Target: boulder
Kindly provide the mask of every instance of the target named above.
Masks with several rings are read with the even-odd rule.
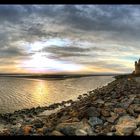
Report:
[[[79,134],[81,132],[82,134],[82,132],[85,133],[86,131],[86,134],[90,135],[92,133],[92,129],[89,124],[85,121],[80,121],[82,122],[78,122],[66,123],[61,123],[57,125],[55,129],[58,131],[59,131],[65,135],[74,135]],[[79,128],[80,130],[80,131],[79,133]]]
[[[127,136],[132,134],[133,132],[137,127],[135,118],[131,117],[127,115],[128,116],[124,116],[120,117],[118,122],[116,126],[115,125],[116,130],[116,134],[119,135],[123,135],[121,136],[126,135]]]
[[[140,127],[138,127],[134,132],[135,137],[136,136],[140,136]]]

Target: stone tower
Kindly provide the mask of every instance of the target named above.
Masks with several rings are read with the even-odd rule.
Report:
[[[140,74],[140,59],[137,61],[139,62],[135,61],[135,72],[134,73],[136,74]]]

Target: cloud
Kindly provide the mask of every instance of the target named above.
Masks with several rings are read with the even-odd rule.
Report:
[[[23,60],[29,58],[38,52],[30,51],[29,52],[30,44],[34,44],[34,43],[52,40],[57,38],[60,40],[69,40],[72,42],[67,45],[59,44],[43,46],[42,51],[50,54],[48,55],[44,56],[53,59],[57,59],[60,61],[71,61],[77,64],[81,64],[88,67],[89,66],[94,65],[99,67],[114,68],[117,70],[128,71],[129,66],[134,59],[139,57],[139,48],[140,40],[139,42],[140,30],[139,26],[140,24],[140,6],[130,5],[0,5],[0,31],[0,58],[5,60],[7,63],[7,58],[12,58],[14,63],[14,60],[18,63]],[[29,45],[26,49],[23,44],[27,44],[26,43]],[[126,65],[127,62],[129,65]],[[0,63],[2,64],[2,60]]]

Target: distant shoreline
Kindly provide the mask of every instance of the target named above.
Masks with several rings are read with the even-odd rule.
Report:
[[[43,79],[58,80],[62,80],[70,78],[78,78],[83,77],[98,76],[114,76],[114,77],[118,75],[119,74],[97,74],[99,75],[91,74],[73,74],[61,75],[63,74],[59,75],[54,74],[56,75],[25,75],[15,74],[17,75],[11,74],[0,74],[0,77],[11,77],[15,78],[13,77],[18,78],[26,78],[39,79]]]

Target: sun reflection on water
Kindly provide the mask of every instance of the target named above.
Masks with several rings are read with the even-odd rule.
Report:
[[[48,85],[46,81],[45,83],[44,80],[39,80],[39,82],[36,82],[36,83],[33,87],[32,99],[39,105],[45,104],[48,97],[47,96],[50,90]]]

